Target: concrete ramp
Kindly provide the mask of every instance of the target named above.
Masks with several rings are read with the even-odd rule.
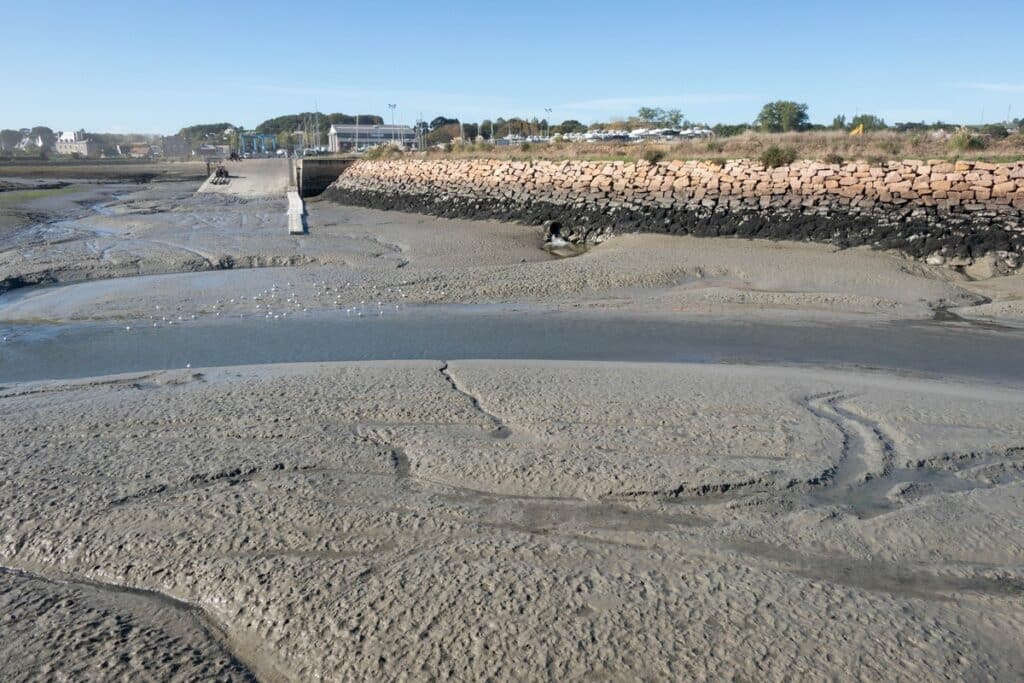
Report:
[[[304,234],[306,230],[304,202],[300,196],[297,187],[290,186],[287,193],[288,203],[287,217],[288,219],[288,228],[290,234]]]
[[[228,183],[214,184],[211,176],[198,188],[197,193],[228,195],[249,198],[271,197],[276,198],[287,196],[288,206],[286,214],[288,234],[304,234],[306,230],[306,214],[303,201],[298,188],[294,183],[292,162],[287,159],[262,159],[225,163],[229,173]]]
[[[255,159],[236,162],[226,162],[225,165],[229,172],[228,182],[224,184],[212,184],[208,178],[199,189],[198,193],[217,193],[245,197],[280,197],[285,194],[290,184],[291,168],[289,159]]]

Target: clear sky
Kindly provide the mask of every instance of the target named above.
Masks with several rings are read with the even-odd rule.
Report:
[[[271,2],[256,0],[58,2],[6,2],[0,13],[0,128],[46,125],[59,130],[83,128],[98,132],[171,133],[188,124],[225,121],[251,127],[272,116],[310,110],[389,114],[387,103],[397,103],[396,123],[443,115],[470,121],[499,116],[543,117],[550,107],[553,122],[573,117],[586,123],[629,114],[644,105],[680,108],[690,120],[714,123],[752,121],[765,101],[788,98],[808,103],[812,121],[830,123],[835,114],[871,113],[895,121],[990,122],[1024,116],[1024,0],[975,2],[941,0],[718,2],[599,2],[377,1]]]

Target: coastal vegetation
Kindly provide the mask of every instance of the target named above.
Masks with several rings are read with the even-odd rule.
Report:
[[[687,139],[670,142],[648,142],[637,144],[612,141],[585,142],[555,141],[550,144],[514,145],[503,146],[486,143],[449,143],[445,148],[409,153],[428,158],[443,157],[533,159],[562,159],[635,161],[656,155],[659,160],[759,159],[772,147],[795,151],[796,158],[838,163],[845,161],[867,161],[875,163],[908,158],[953,160],[957,159],[1002,162],[1024,159],[1024,134],[1017,133],[999,137],[982,133],[974,129],[954,129],[924,132],[887,130],[878,130],[851,137],[848,132],[828,129],[772,133],[749,129],[738,135],[699,139]]]

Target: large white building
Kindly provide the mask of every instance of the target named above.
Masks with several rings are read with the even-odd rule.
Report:
[[[397,144],[405,146],[413,146],[416,141],[416,132],[412,127],[400,125],[335,124],[330,127],[328,135],[329,151],[337,152],[385,144]]]
[[[63,155],[75,155],[89,157],[98,155],[99,151],[99,146],[95,143],[87,138],[84,130],[62,132],[57,139],[56,146],[57,153]]]

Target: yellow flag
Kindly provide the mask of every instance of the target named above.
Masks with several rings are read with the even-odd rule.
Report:
[[[850,136],[859,136],[863,135],[864,131],[864,125],[860,124],[850,132]]]

